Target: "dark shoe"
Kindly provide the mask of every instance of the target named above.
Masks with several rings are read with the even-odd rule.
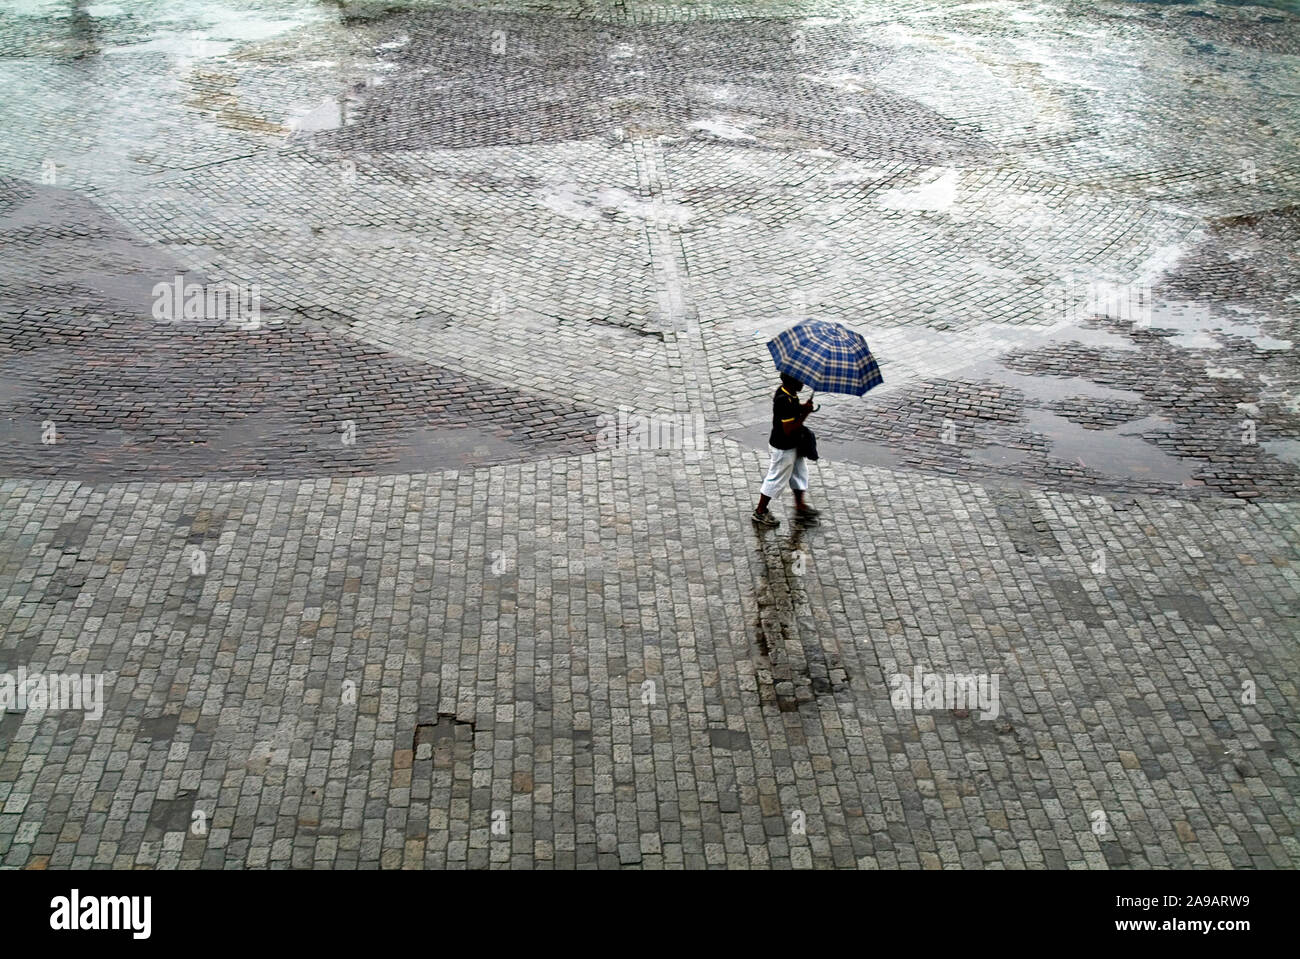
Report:
[[[760,526],[770,528],[774,528],[780,526],[780,520],[773,516],[770,511],[766,510],[762,512],[755,510],[751,516],[754,523]]]
[[[794,510],[794,521],[803,526],[816,526],[816,517],[822,515],[822,511],[809,506]]]

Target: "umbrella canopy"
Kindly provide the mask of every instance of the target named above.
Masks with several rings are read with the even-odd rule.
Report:
[[[884,381],[864,337],[840,324],[808,319],[782,332],[767,344],[778,370],[796,378],[816,391],[861,395]]]

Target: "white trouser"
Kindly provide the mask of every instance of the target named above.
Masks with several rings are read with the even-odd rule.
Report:
[[[775,499],[787,484],[791,490],[804,491],[808,489],[808,480],[806,459],[798,455],[797,449],[780,450],[769,446],[771,457],[769,469],[761,488],[761,494]]]

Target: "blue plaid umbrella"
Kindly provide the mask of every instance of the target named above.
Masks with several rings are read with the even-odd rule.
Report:
[[[884,381],[863,336],[841,325],[817,320],[807,320],[785,330],[767,344],[778,370],[796,378],[816,391],[861,395]]]

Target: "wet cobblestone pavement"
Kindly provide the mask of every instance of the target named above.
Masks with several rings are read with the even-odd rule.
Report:
[[[0,675],[104,676],[100,710],[9,705],[0,716],[0,865],[7,867],[1293,868],[1299,864],[1300,364],[1296,363],[1300,13],[1286,4],[937,2],[604,3],[48,2],[0,1],[0,594]],[[822,396],[811,491],[821,522],[761,532],[748,520],[762,475],[774,377],[764,341],[805,315],[843,322],[868,336],[886,383],[863,398]],[[659,423],[704,422],[699,442],[649,450],[608,436],[621,408]],[[995,694],[983,704],[898,696],[919,675],[981,677]],[[187,315],[188,288],[257,290],[252,318],[209,298]]]

